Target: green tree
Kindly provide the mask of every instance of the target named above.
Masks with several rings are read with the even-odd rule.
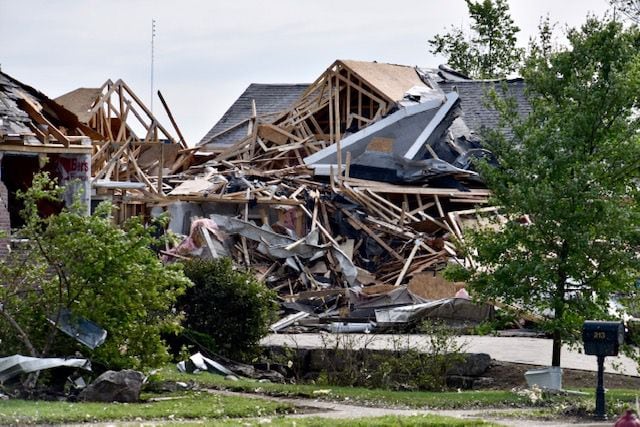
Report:
[[[624,29],[620,23],[589,17],[583,27],[567,31],[570,47],[544,55],[545,49],[534,49],[523,70],[532,111],[524,119],[516,113],[512,101],[493,97],[513,135],[511,139],[498,132],[490,132],[486,138],[487,146],[495,154],[499,166],[480,165],[482,173],[493,194],[493,203],[501,208],[508,222],[498,229],[486,229],[471,233],[467,242],[468,254],[475,258],[478,268],[459,271],[451,275],[466,279],[475,295],[484,300],[499,300],[547,316],[544,326],[553,336],[552,366],[560,366],[561,344],[578,339],[581,325],[586,318],[603,319],[608,317],[609,299],[616,294],[625,295],[632,291],[640,266],[637,248],[640,240],[638,198],[640,155],[638,107],[640,98],[640,33],[637,28]],[[527,214],[531,221],[522,221]]]
[[[164,266],[150,247],[156,240],[138,218],[132,218],[121,229],[113,224],[111,204],[101,204],[93,215],[87,215],[78,204],[55,215],[41,217],[38,206],[44,201],[60,202],[63,191],[47,174],[34,177],[33,186],[23,194],[25,226],[16,234],[25,240],[24,245],[0,263],[0,320],[0,336],[4,353],[22,352],[26,350],[30,355],[43,357],[51,354],[67,356],[77,351],[111,368],[139,368],[145,366],[156,366],[168,360],[168,354],[160,336],[161,332],[178,331],[181,317],[171,311],[175,300],[189,284],[179,265]],[[97,323],[108,332],[106,342],[92,351],[58,331],[57,324],[61,311],[65,309]]]
[[[504,77],[516,71],[520,66],[524,50],[516,46],[517,35],[520,30],[514,23],[510,15],[507,0],[484,0],[476,2],[469,0],[465,0],[467,5],[472,22],[470,36],[460,27],[451,27],[451,32],[436,35],[428,42],[431,53],[445,55],[449,66],[472,78],[481,79],[499,78]]]

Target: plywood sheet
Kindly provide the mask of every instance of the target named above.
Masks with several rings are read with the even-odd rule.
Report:
[[[427,88],[418,75],[414,67],[391,64],[372,62],[345,60],[341,60],[340,62],[378,91],[393,101],[398,101],[403,99],[405,93],[414,86],[421,86]]]
[[[416,273],[409,282],[408,287],[410,293],[425,299],[431,300],[435,299],[450,298],[454,297],[457,291],[465,287],[465,284],[461,282],[451,282],[445,279],[439,272],[435,273],[431,271],[427,272]]]
[[[390,153],[394,151],[393,150],[395,139],[391,138],[373,137],[371,141],[367,146],[366,151],[382,152]]]
[[[168,195],[174,196],[185,195],[200,194],[207,191],[214,191],[220,187],[221,183],[212,183],[208,180],[195,178],[197,179],[186,181],[182,183],[173,189]]]

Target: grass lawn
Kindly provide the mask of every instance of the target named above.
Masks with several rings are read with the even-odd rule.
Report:
[[[237,381],[225,380],[222,376],[205,372],[197,374],[186,374],[178,372],[173,366],[167,366],[158,372],[157,379],[162,380],[192,382],[204,387],[265,394],[275,396],[288,396],[351,402],[362,405],[416,408],[445,409],[514,408],[513,412],[505,413],[501,412],[499,416],[550,419],[566,416],[573,417],[587,416],[595,410],[594,389],[580,389],[585,395],[544,395],[541,400],[535,402],[510,390],[478,390],[443,392],[428,392],[394,391],[353,387],[340,387],[297,384],[260,383],[254,380],[244,379]],[[640,391],[627,389],[610,389],[606,393],[607,411],[610,417],[618,417],[627,407],[635,408],[636,397],[640,397]]]
[[[464,420],[434,415],[419,415],[407,417],[392,416],[371,418],[329,420],[321,418],[289,419],[283,418],[282,414],[294,412],[294,408],[289,405],[242,397],[220,396],[205,392],[182,392],[166,394],[156,400],[133,404],[76,403],[62,402],[11,400],[0,402],[0,425],[22,425],[37,424],[57,425],[67,423],[96,422],[115,422],[163,420],[163,425],[190,426],[257,426],[261,425],[298,427],[327,426],[424,426],[428,427],[445,426],[461,427],[498,425],[478,420]]]
[[[260,383],[256,380],[244,379],[237,381],[230,381],[221,376],[205,372],[194,374],[179,373],[174,366],[165,366],[153,377],[160,381],[171,381],[194,382],[201,387],[205,387],[271,395],[345,401],[371,406],[388,406],[413,408],[446,409],[466,408],[470,409],[487,407],[496,408],[528,406],[529,401],[526,397],[520,396],[511,391],[490,390],[476,391],[427,392],[421,391],[395,391],[354,387],[345,387],[323,386],[304,384],[292,384]]]
[[[329,425],[333,427],[381,427],[385,426],[392,427],[451,427],[472,427],[476,426],[497,427],[501,425],[474,419],[459,419],[448,417],[433,415],[421,415],[417,416],[399,417],[395,416],[375,417],[370,417],[355,419],[300,418],[293,419],[275,418],[249,419],[241,421],[240,425],[248,427],[260,426],[283,427],[324,427]],[[239,420],[214,420],[197,424],[184,423],[174,424],[178,427],[202,425],[220,427],[235,426],[239,425]]]
[[[7,400],[0,402],[0,425],[51,424],[109,421],[113,420],[130,421],[161,419],[213,419],[227,417],[261,417],[293,412],[293,407],[285,404],[256,399],[215,395],[205,392],[183,392],[164,395],[162,400],[131,404],[112,403],[108,404],[84,402],[80,403],[41,401]]]
[[[520,409],[516,408],[512,411],[496,413],[489,410],[486,415],[507,418],[546,419],[550,420],[565,417],[590,418],[595,411],[595,393],[594,389],[580,389],[579,391],[587,393],[587,395],[569,395],[547,396],[540,406]],[[640,398],[640,390],[618,389],[612,389],[606,391],[606,410],[607,414],[611,420],[615,420],[624,413],[626,409],[636,409],[636,397]]]

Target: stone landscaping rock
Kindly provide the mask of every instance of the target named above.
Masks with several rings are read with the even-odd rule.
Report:
[[[106,371],[96,379],[79,394],[78,399],[82,401],[107,402],[115,402],[130,403],[139,401],[140,392],[145,377],[143,373],[133,370],[124,370],[120,371]]]
[[[484,388],[495,385],[495,379],[490,377],[480,377],[475,379],[473,386],[475,388]]]
[[[491,356],[485,353],[468,353],[464,355],[464,361],[451,368],[447,373],[448,376],[459,376],[478,377],[485,373],[490,366],[491,362]]]

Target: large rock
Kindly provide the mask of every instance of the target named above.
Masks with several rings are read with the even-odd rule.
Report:
[[[138,402],[144,378],[144,375],[140,372],[132,370],[123,370],[121,371],[106,371],[96,379],[79,394],[79,400],[101,402]]]
[[[453,376],[478,377],[485,373],[491,364],[491,357],[485,353],[468,353],[464,355],[464,361],[457,364],[448,371],[446,375]]]

